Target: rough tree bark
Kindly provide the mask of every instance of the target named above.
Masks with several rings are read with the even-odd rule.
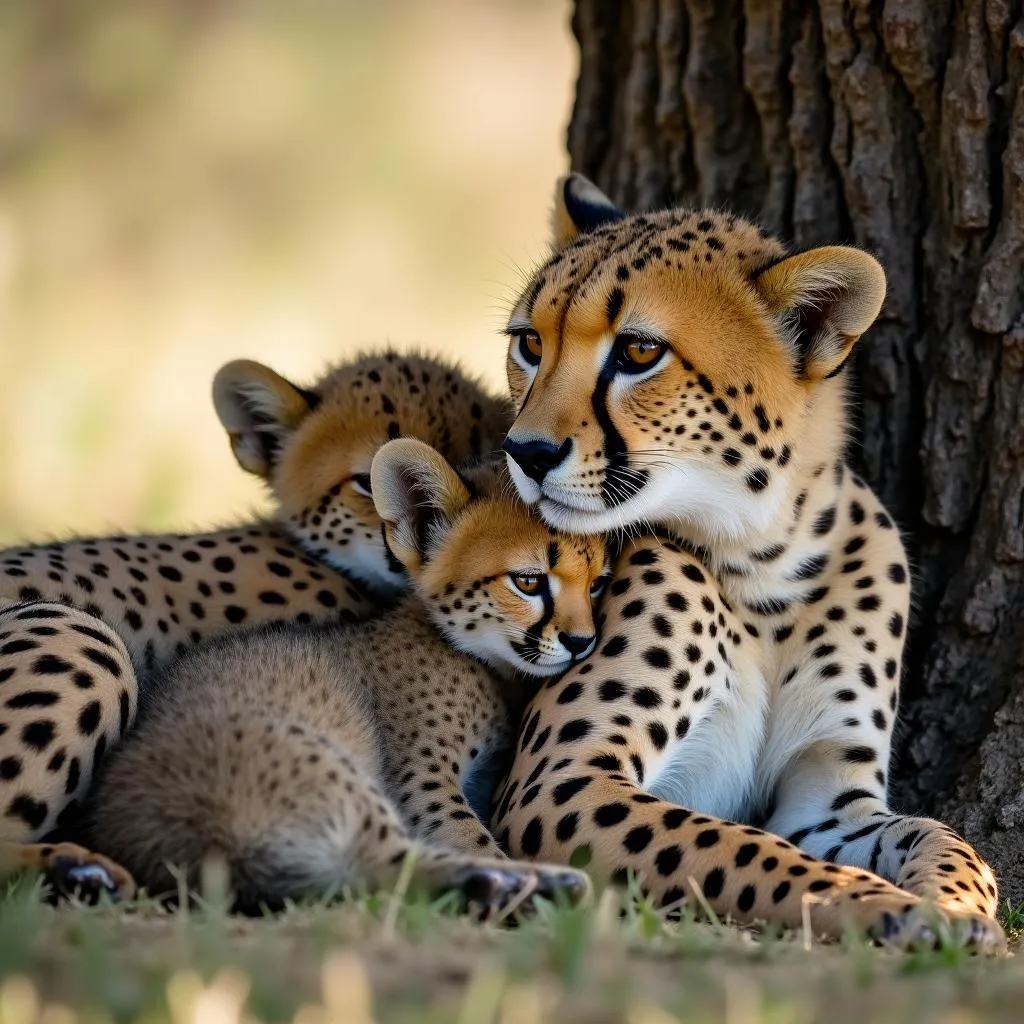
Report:
[[[901,722],[896,744],[895,805],[937,813],[965,832],[998,869],[1007,898],[1024,899],[1024,5],[1024,0],[577,0],[572,21],[581,56],[575,107],[567,136],[572,163],[627,207],[722,204],[757,220],[799,246],[847,240],[876,252],[889,273],[889,293],[881,319],[862,344],[856,366],[862,468],[901,522],[915,563],[915,622],[905,667]]]

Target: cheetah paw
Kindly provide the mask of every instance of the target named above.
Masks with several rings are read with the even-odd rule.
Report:
[[[459,869],[450,878],[450,888],[462,894],[474,915],[485,918],[509,916],[534,910],[534,899],[541,898],[554,902],[564,901],[573,904],[583,903],[591,893],[590,880],[584,873],[568,868],[510,862],[506,864],[484,864],[467,866]]]
[[[129,900],[135,896],[137,887],[131,874],[110,859],[72,843],[62,843],[42,848],[38,866],[59,896],[66,898],[75,898],[87,903],[97,903],[103,894],[115,901]]]
[[[883,912],[880,922],[868,931],[877,941],[903,949],[935,949],[951,947],[962,947],[976,953],[997,954],[1006,951],[1006,936],[999,922],[992,918],[979,914],[949,911],[926,905],[915,905],[900,913]]]

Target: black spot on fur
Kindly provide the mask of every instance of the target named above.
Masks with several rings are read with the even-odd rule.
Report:
[[[629,807],[620,801],[602,805],[595,809],[593,816],[596,824],[602,828],[612,827],[624,821],[629,815]]]
[[[624,294],[621,288],[615,286],[608,295],[606,313],[609,326],[613,326],[616,319],[621,311],[624,300]]]
[[[748,489],[755,493],[761,492],[768,486],[770,479],[769,475],[763,467],[759,467],[747,476],[745,481]]]
[[[47,818],[49,812],[47,803],[37,801],[24,794],[20,794],[11,801],[5,813],[5,817],[21,819],[30,829],[37,830],[43,825]]]
[[[56,724],[50,720],[38,720],[23,726],[21,733],[21,739],[24,745],[30,749],[41,752],[47,748],[53,740],[56,733]]]
[[[90,736],[95,733],[100,723],[102,710],[99,701],[92,701],[81,710],[78,716],[78,728],[81,734],[85,736]]]

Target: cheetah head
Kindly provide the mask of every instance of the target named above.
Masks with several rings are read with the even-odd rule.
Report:
[[[592,604],[603,588],[607,572],[607,555],[603,537],[564,535],[545,525],[536,513],[518,499],[499,461],[482,462],[459,473],[436,451],[419,441],[406,439],[389,442],[374,457],[371,472],[373,492],[389,551],[409,572],[415,589],[437,627],[456,648],[472,655],[505,674],[556,675],[587,656],[597,643]]]
[[[275,516],[288,533],[315,558],[331,567],[356,576],[384,595],[406,585],[404,573],[387,555],[371,491],[370,467],[374,454],[387,440],[407,435],[435,445],[456,463],[496,449],[511,419],[505,403],[488,395],[479,385],[452,366],[433,359],[387,352],[335,367],[310,387],[298,387],[267,367],[252,361],[232,361],[217,373],[213,387],[214,404],[241,467],[267,481],[275,503]]]
[[[795,474],[843,431],[843,368],[855,342],[878,315],[885,293],[884,273],[872,256],[851,247],[828,246],[788,256],[780,243],[741,219],[712,211],[671,210],[626,216],[586,178],[570,174],[556,189],[553,254],[538,270],[514,306],[508,324],[508,377],[518,415],[504,445],[517,491],[554,526],[574,532],[592,532],[645,522],[697,526],[712,538],[743,538],[766,528],[777,513]]]

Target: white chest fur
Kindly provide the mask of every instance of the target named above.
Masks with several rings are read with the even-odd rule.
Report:
[[[765,743],[769,704],[768,686],[760,672],[749,669],[734,674],[729,689],[721,688],[704,702],[687,736],[668,746],[644,786],[652,794],[675,804],[706,814],[737,820],[748,820],[762,800],[758,779],[758,765]]]

